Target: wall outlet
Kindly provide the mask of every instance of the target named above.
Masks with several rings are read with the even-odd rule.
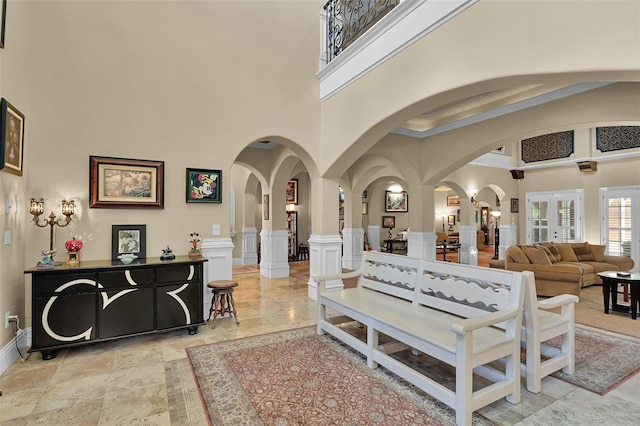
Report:
[[[221,228],[219,224],[216,224],[212,225],[212,234],[215,236],[217,236],[221,234]]]

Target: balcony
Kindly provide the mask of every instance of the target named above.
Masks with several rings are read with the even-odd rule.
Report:
[[[326,99],[364,74],[395,55],[478,1],[477,0],[330,0],[324,7],[321,14],[321,42],[320,69],[317,75],[321,83],[320,100]]]

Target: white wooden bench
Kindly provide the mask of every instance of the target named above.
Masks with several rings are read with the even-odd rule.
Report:
[[[541,392],[541,380],[550,374],[560,370],[568,374],[573,374],[575,369],[575,337],[574,306],[579,300],[578,296],[566,294],[559,295],[538,301],[535,286],[535,282],[527,280],[525,292],[524,319],[524,324],[521,332],[523,344],[526,348],[526,365],[523,365],[522,375],[526,375],[526,386],[528,391],[535,393]],[[559,348],[544,343],[554,337],[560,337],[561,342]],[[560,308],[560,313],[549,311],[555,308]],[[541,358],[543,354],[546,359]]]
[[[375,252],[365,252],[360,269],[351,273],[314,278],[318,283],[318,334],[330,333],[366,356],[368,367],[375,368],[380,364],[455,409],[457,425],[471,424],[472,412],[503,397],[514,404],[520,402],[520,338],[524,297],[523,279],[534,279],[530,272],[515,272],[435,261],[431,261]],[[429,355],[455,367],[456,371],[456,382],[454,391],[393,358],[390,354],[408,348]],[[359,277],[357,288],[326,292],[325,281],[350,277]],[[340,324],[356,320],[367,327],[367,336],[364,342],[345,331]],[[491,380],[491,384],[478,390],[473,390],[473,373]],[[502,359],[506,360],[504,371],[493,368],[489,364]],[[394,340],[384,345],[379,345],[379,332]],[[340,317],[327,318],[327,308],[340,313]]]

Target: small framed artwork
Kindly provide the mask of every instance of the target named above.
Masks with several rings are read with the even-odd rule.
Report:
[[[460,206],[460,200],[459,196],[455,195],[456,196],[447,196],[447,206]]]
[[[368,213],[368,202],[363,202],[362,205],[362,215],[367,215]]]
[[[286,204],[291,204],[298,205],[298,179],[292,179],[287,182],[285,200]]]
[[[4,171],[21,177],[23,173],[24,126],[25,118],[23,114],[7,101],[3,97],[0,103],[0,118],[1,122],[0,127],[0,168]]]
[[[186,168],[186,203],[222,203],[221,170],[211,170]]]
[[[90,185],[89,208],[164,208],[164,161],[143,160],[90,156]]]
[[[448,225],[452,226],[456,224],[456,215],[448,215]]]
[[[262,205],[263,209],[263,220],[269,220],[269,194],[264,194],[263,197],[263,201]]]
[[[118,256],[122,254],[133,254],[140,258],[146,258],[146,225],[112,225],[112,259],[118,259]]]
[[[67,252],[66,259],[66,263],[71,265],[78,264],[79,262],[79,253],[77,252]]]
[[[408,212],[408,195],[406,191],[398,192],[385,191],[385,212]]]
[[[395,227],[395,216],[382,216],[382,227],[385,228],[391,229]]]
[[[513,213],[519,213],[519,199],[517,198],[511,198],[510,201],[510,212]]]
[[[341,188],[339,191],[339,212],[343,212],[344,211],[344,207],[345,197],[344,192]]]

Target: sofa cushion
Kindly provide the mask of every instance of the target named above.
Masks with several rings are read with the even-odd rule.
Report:
[[[575,243],[570,246],[574,249],[573,250],[578,261],[590,261],[594,260],[593,255],[588,243]]]
[[[577,262],[578,260],[572,247],[571,244],[565,243],[560,243],[562,244],[557,244],[555,245],[558,249],[560,253],[561,257],[561,261],[566,262]]]
[[[589,244],[589,247],[593,256],[593,261],[598,262],[604,262],[605,260],[605,254],[606,246],[604,245],[597,245]]]
[[[542,247],[528,246],[522,246],[523,251],[530,261],[531,263],[536,264],[552,264],[549,258],[545,252]]]

